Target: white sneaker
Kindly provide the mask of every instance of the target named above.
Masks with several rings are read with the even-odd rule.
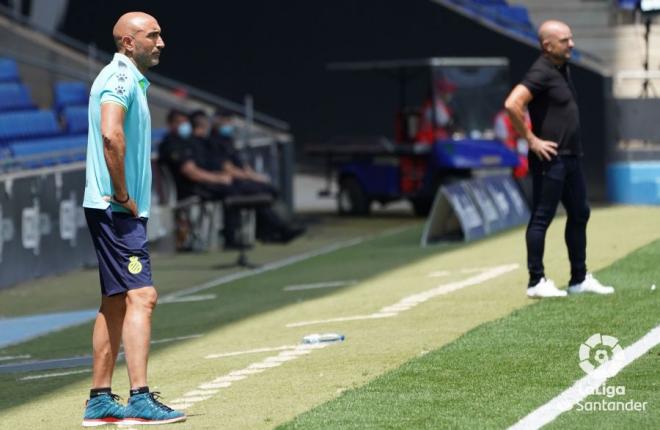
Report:
[[[589,272],[586,276],[583,282],[578,284],[572,285],[568,287],[568,293],[572,294],[591,293],[604,295],[613,294],[615,290],[610,286],[604,286],[595,278]]]
[[[553,281],[545,278],[543,278],[533,287],[527,288],[527,296],[531,298],[537,298],[560,297],[566,297],[567,295],[566,291],[558,289],[555,285]]]

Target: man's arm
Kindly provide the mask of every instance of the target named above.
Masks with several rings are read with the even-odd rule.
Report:
[[[527,109],[527,105],[531,102],[533,98],[532,94],[526,86],[518,84],[512,91],[505,101],[505,108],[517,133],[528,141],[530,150],[534,152],[539,158],[548,160],[557,155],[557,143],[549,141],[543,140],[534,135],[531,129],[526,126],[525,121],[525,113]]]
[[[101,130],[103,141],[103,146],[104,156],[111,179],[114,191],[114,196],[106,196],[106,199],[111,200],[125,208],[134,216],[138,216],[137,206],[134,200],[128,195],[125,178],[125,166],[124,162],[126,145],[123,125],[125,113],[123,106],[112,102],[106,102],[101,105]],[[119,202],[128,199],[126,202],[121,203]]]
[[[244,171],[244,170],[236,166],[235,164],[228,160],[224,160],[222,164],[223,171],[229,173],[233,178],[240,179],[249,179],[248,175]]]
[[[192,182],[198,182],[216,184],[224,184],[228,185],[231,184],[231,175],[226,173],[210,171],[203,169],[196,165],[194,161],[188,160],[181,164],[180,173]]]
[[[251,166],[247,165],[243,168],[243,171],[248,175],[249,179],[251,179],[254,181],[266,183],[270,183],[270,181],[269,177],[254,170]]]
[[[242,167],[238,166],[231,161],[228,160],[223,163],[223,171],[228,172],[233,178],[242,179],[252,180],[258,182],[268,183],[269,179],[265,176],[256,172],[249,166]]]

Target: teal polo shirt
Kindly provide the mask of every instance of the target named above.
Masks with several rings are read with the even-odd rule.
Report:
[[[122,54],[116,53],[111,63],[104,67],[96,78],[91,88],[89,103],[88,120],[89,125],[86,164],[86,180],[83,207],[101,209],[107,209],[110,204],[102,197],[114,195],[114,191],[103,152],[103,141],[101,131],[101,104],[106,103],[116,103],[125,110],[124,129],[126,150],[125,155],[125,175],[127,191],[137,205],[139,216],[147,218],[150,210],[152,173],[151,172],[151,121],[147,98],[147,89],[150,84],[129,58]],[[112,210],[126,212],[125,208],[112,203]]]

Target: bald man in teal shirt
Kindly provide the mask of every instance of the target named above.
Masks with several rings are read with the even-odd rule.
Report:
[[[158,64],[164,44],[158,23],[152,16],[139,12],[131,12],[120,17],[113,30],[118,51],[111,62],[99,74],[92,85],[89,104],[89,128],[84,203],[85,215],[98,258],[102,298],[93,333],[93,364],[92,387],[83,418],[83,426],[96,426],[106,424],[163,424],[186,420],[182,412],[173,410],[160,402],[156,393],[149,392],[147,381],[147,365],[151,335],[151,317],[157,301],[157,294],[152,281],[146,229],[151,197],[151,122],[147,99],[148,80],[144,76],[146,70]],[[125,407],[111,391],[112,376],[122,339],[130,384],[130,396]]]

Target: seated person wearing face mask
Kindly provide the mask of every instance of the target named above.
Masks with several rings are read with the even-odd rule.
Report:
[[[209,140],[209,153],[219,169],[230,174],[232,178],[232,185],[239,193],[244,195],[264,193],[277,197],[277,190],[270,182],[269,178],[255,171],[249,164],[245,162],[235,146],[234,139],[235,130],[231,113],[224,110],[217,110],[213,118],[213,122]],[[302,227],[296,227],[284,224],[272,209],[257,213],[257,238],[262,241],[285,242],[301,234],[306,230]],[[267,219],[277,217],[277,222]],[[273,227],[280,224],[278,228]]]
[[[180,200],[193,195],[197,195],[206,198],[212,198],[217,197],[217,192],[209,190],[216,185],[227,186],[231,183],[231,176],[225,173],[209,171],[203,168],[205,153],[203,143],[193,136],[193,129],[188,117],[185,113],[179,110],[173,109],[168,113],[167,122],[169,131],[162,141],[158,149],[159,155],[159,162],[165,165],[173,175],[177,186],[177,198]]]
[[[197,138],[193,138],[191,122],[185,113],[174,108],[168,113],[167,120],[169,131],[158,148],[159,158],[159,163],[167,168],[172,175],[176,184],[177,198],[180,201],[192,196],[197,196],[207,200],[218,200],[230,194],[231,176],[225,173],[210,171],[202,168],[206,152]],[[177,249],[184,250],[190,249],[189,237],[191,226],[188,218],[185,212],[178,212],[176,220],[177,224]],[[235,214],[225,214],[225,241],[228,247],[232,246],[229,232],[233,230],[237,224]]]
[[[224,169],[225,161],[217,157],[218,152],[213,150],[210,138],[211,125],[208,117],[204,111],[195,111],[190,116],[190,122],[192,126],[192,135],[187,139],[179,139],[180,146],[175,145],[166,157],[177,179],[177,186],[181,187],[183,195],[179,194],[180,199],[186,197],[185,193],[193,194],[209,200],[221,200],[230,195],[239,195],[254,194],[266,192],[262,189],[251,189],[234,180],[231,174]],[[300,234],[303,230],[290,227],[269,207],[255,209],[257,213],[257,232],[264,231],[270,232],[272,241],[281,242],[288,242]],[[226,248],[234,248],[240,246],[234,239],[239,213],[235,210],[225,210],[224,222],[226,226],[223,230]],[[266,239],[258,235],[259,240]]]
[[[183,140],[188,139],[192,132],[192,128],[188,119],[188,115],[182,111],[177,109],[173,109],[168,112],[166,120],[167,124],[168,132],[163,138],[158,148],[159,158],[162,162],[165,162],[168,155],[174,147],[181,145]]]
[[[228,111],[221,110],[217,110],[213,118],[212,127],[210,137],[210,150],[213,157],[217,160],[220,165],[220,169],[231,174],[233,180],[241,189],[247,193],[265,193],[272,194],[275,198],[277,194],[276,189],[270,182],[268,177],[257,172],[247,163],[244,160],[241,153],[236,149],[234,138],[235,129],[232,116]]]

